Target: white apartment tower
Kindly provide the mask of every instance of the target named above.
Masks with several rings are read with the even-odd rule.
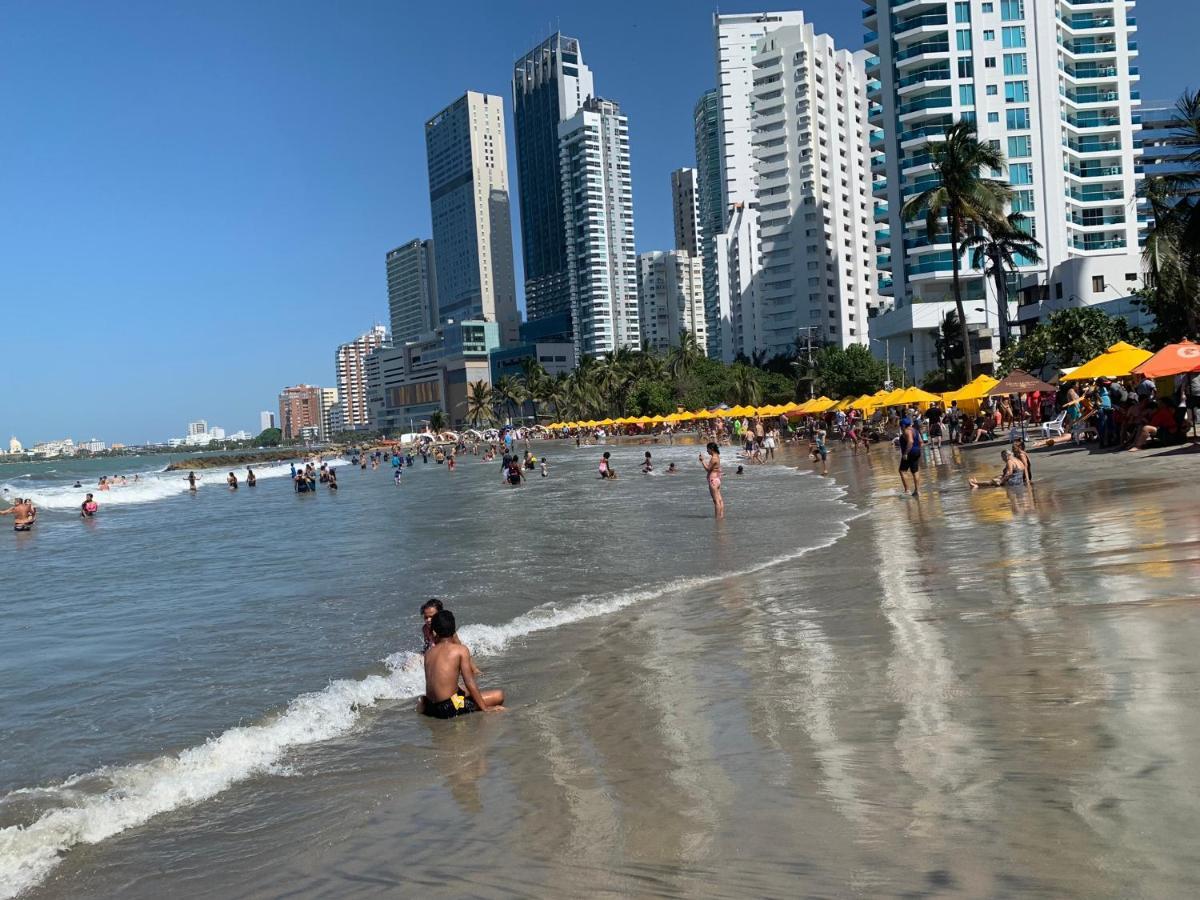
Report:
[[[340,345],[335,355],[335,363],[337,378],[337,391],[329,399],[331,405],[340,404],[342,408],[342,420],[346,429],[353,429],[357,427],[369,427],[370,422],[367,401],[367,390],[365,366],[366,357],[374,350],[385,345],[388,339],[386,327],[377,325],[353,341]],[[326,395],[321,395],[321,420],[324,425]]]
[[[867,121],[866,53],[837,50],[830,35],[817,35],[810,24],[775,28],[758,41],[753,59],[752,136],[759,235],[758,286],[753,299],[758,308],[749,316],[755,323],[755,348],[771,357],[794,349],[797,337],[834,345],[866,344],[868,307],[876,302],[875,229],[870,205],[871,182]]]
[[[499,96],[469,91],[426,123],[425,128],[433,237],[436,248],[437,304],[439,321],[461,321],[480,318],[499,323],[502,343],[516,344],[520,320],[516,298],[503,101]]]
[[[671,188],[675,243],[675,249],[696,256],[700,256],[702,245],[699,205],[699,195],[697,169],[684,167],[671,172]]]
[[[1027,216],[1029,232],[1042,244],[1042,263],[1022,265],[1010,296],[1009,321],[1031,322],[1055,309],[1121,300],[1142,285],[1137,214],[1139,103],[1134,0],[922,0],[906,3],[866,0],[865,23],[871,85],[876,212],[883,287],[894,294],[894,309],[872,321],[872,336],[890,343],[892,360],[901,358],[914,379],[936,366],[933,337],[952,304],[950,245],[944,238],[930,245],[922,219],[906,225],[899,215],[904,202],[936,181],[924,147],[955,120],[974,120],[981,139],[999,148],[1008,159],[1006,171],[985,174],[1007,180],[1015,193],[1011,209]],[[981,329],[973,360],[985,369],[992,362],[1000,316],[993,287],[965,254],[962,261],[967,322]]]
[[[637,347],[640,343],[628,122],[615,102],[589,97],[579,111],[559,125],[560,163],[572,325],[577,359],[585,355],[596,356],[623,346]]]
[[[693,333],[701,353],[705,353],[706,337],[702,267],[701,258],[683,250],[645,252],[638,256],[638,292],[642,338],[655,352],[664,353],[680,344],[681,331],[686,330]]]

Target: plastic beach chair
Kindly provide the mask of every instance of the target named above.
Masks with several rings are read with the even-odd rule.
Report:
[[[1042,435],[1045,438],[1064,436],[1066,432],[1064,427],[1067,411],[1063,409],[1053,421],[1041,423]]]

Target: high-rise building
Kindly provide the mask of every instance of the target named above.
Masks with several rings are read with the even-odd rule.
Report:
[[[720,227],[714,232],[713,261],[714,288],[718,295],[708,303],[708,324],[710,340],[727,360],[731,347],[741,347],[754,332],[743,327],[738,335],[727,334],[734,318],[750,319],[735,308],[739,298],[720,293],[720,268],[729,264],[729,247],[742,247],[735,259],[747,268],[724,279],[725,286],[740,284],[743,298],[749,297],[757,276],[758,253],[748,251],[746,234],[728,233],[723,254],[716,251],[716,237],[736,219],[738,229],[756,227],[755,166],[752,138],[752,96],[754,76],[753,58],[757,42],[770,31],[787,26],[804,24],[803,13],[796,11],[714,15],[714,51],[717,89],[715,104],[720,193]],[[758,243],[756,234],[749,242]]]
[[[295,386],[286,387],[279,393],[279,425],[284,439],[291,440],[299,439],[303,429],[312,429],[318,433],[321,426],[321,407],[322,401],[321,388],[311,385],[303,384]]]
[[[1174,101],[1146,101],[1140,106],[1141,126],[1139,136],[1142,147],[1142,162],[1145,176],[1174,175],[1193,171],[1194,166],[1185,159],[1190,151],[1186,144],[1185,124]]]
[[[337,388],[321,388],[320,432],[323,439],[328,439],[334,434],[346,430],[344,411],[339,400],[339,392]],[[365,385],[366,376],[365,371],[363,377]]]
[[[469,91],[425,123],[425,130],[433,237],[438,253],[436,259],[439,321],[460,321],[479,318],[498,322],[503,343],[516,343],[520,321],[516,298],[503,101],[499,96]]]
[[[1116,0],[1088,3],[1065,0],[927,0],[913,9],[867,0],[864,22],[872,83],[870,116],[876,180],[878,240],[882,284],[894,294],[894,308],[871,321],[871,337],[891,345],[893,361],[900,357],[913,379],[938,366],[934,339],[953,303],[951,249],[945,232],[931,244],[922,217],[907,223],[900,216],[904,202],[937,181],[925,147],[956,120],[975,121],[980,138],[1005,154],[1006,169],[985,174],[1008,182],[1014,192],[1010,210],[1025,214],[1025,229],[1042,244],[1040,264],[1024,259],[1012,281],[1007,319],[1029,322],[1055,309],[1120,300],[1142,285],[1135,197],[1140,176],[1135,143],[1139,126],[1134,1]],[[965,253],[960,262],[966,319],[978,336],[972,340],[972,362],[985,370],[992,364],[1000,321],[993,284]]]
[[[673,171],[671,175],[671,188],[675,243],[675,249],[697,257],[701,256],[701,230],[699,214],[699,201],[698,174],[695,168],[684,167]]]
[[[875,265],[875,229],[871,207],[872,179],[868,148],[866,53],[838,50],[829,34],[816,34],[811,24],[779,26],[758,40],[753,58],[752,129],[759,241],[758,286],[753,296],[758,309],[741,311],[742,345],[773,356],[793,351],[799,336],[824,345],[867,344],[868,309],[878,304]]]
[[[386,261],[389,309],[392,339],[398,344],[415,339],[435,326],[438,319],[437,285],[434,241],[415,239],[386,253]]]
[[[754,318],[761,309],[756,299],[759,250],[757,208],[743,203],[734,203],[725,229],[714,238],[714,268],[720,306],[718,353],[723,362],[733,362],[739,355],[751,359],[757,350],[756,339],[762,329]]]
[[[681,250],[648,252],[638,255],[638,294],[640,314],[641,338],[656,352],[663,353],[680,344],[681,332],[685,330],[692,332],[702,353],[706,347],[702,265],[700,257]]]
[[[576,114],[559,125],[566,234],[570,236],[567,247],[568,272],[576,358],[598,355],[625,346],[640,345],[628,122],[615,102],[590,97]]]
[[[276,426],[276,419],[275,414],[269,411],[260,411],[260,432],[275,428]]]
[[[699,223],[701,242],[707,345],[708,356],[720,358],[720,330],[721,312],[714,247],[716,237],[724,229],[720,137],[720,98],[716,89],[710,89],[701,96],[694,109],[694,121]]]
[[[576,39],[555,33],[514,63],[512,86],[527,318],[531,321],[570,314],[571,304],[562,180],[560,169],[559,123],[572,118],[593,93],[592,73],[583,62],[580,45]]]
[[[188,436],[194,436],[208,433],[208,423],[204,420],[199,420],[188,423],[187,430]]]
[[[337,391],[332,402],[340,402],[343,409],[345,429],[368,428],[370,421],[367,399],[365,361],[368,354],[388,342],[387,329],[381,325],[377,325],[352,341],[339,345],[335,355],[335,364],[337,379]],[[324,406],[317,424],[324,428]]]

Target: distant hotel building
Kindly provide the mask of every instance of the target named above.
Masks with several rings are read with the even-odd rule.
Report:
[[[721,163],[720,130],[720,98],[716,89],[710,89],[703,94],[694,109],[697,195],[704,291],[707,355],[714,358],[720,357],[720,331],[721,309],[715,262],[715,238],[724,228]]]
[[[516,299],[503,102],[499,96],[469,91],[426,123],[425,128],[432,225],[436,254],[438,322],[482,319],[499,322],[502,343],[516,343],[520,318]]]
[[[656,352],[663,353],[680,344],[680,333],[685,329],[693,333],[702,352],[706,346],[702,265],[701,258],[680,250],[643,253],[638,256],[638,295],[640,311],[640,328],[642,339]]]
[[[684,167],[673,171],[670,178],[675,241],[675,249],[697,257],[701,256],[701,232],[699,206],[699,190],[697,169]]]
[[[321,425],[322,393],[319,387],[303,384],[284,388],[279,395],[279,425],[284,439],[293,440],[301,438],[303,429],[312,429],[312,434],[320,433]]]
[[[335,364],[337,379],[337,391],[332,402],[340,402],[342,409],[342,424],[346,430],[370,427],[370,417],[367,405],[367,394],[365,364],[367,355],[387,342],[387,329],[381,325],[377,325],[353,341],[340,345],[335,353]],[[324,413],[326,408],[323,404],[317,423],[324,431],[325,421]]]
[[[567,245],[568,271],[576,356],[596,356],[623,346],[636,348],[640,342],[628,123],[615,102],[590,97],[576,114],[559,125],[561,164]]]
[[[1012,209],[1027,216],[1029,233],[1042,243],[1043,263],[1023,265],[1010,293],[1009,318],[1029,323],[1056,309],[1122,300],[1142,285],[1136,193],[1140,178],[1136,142],[1140,122],[1134,0],[1079,2],[1068,0],[940,0],[901,5],[868,0],[864,18],[871,84],[877,235],[883,286],[894,295],[894,309],[872,321],[871,337],[890,343],[892,360],[900,359],[915,380],[937,366],[934,337],[952,308],[950,245],[944,234],[930,245],[922,218],[906,224],[899,215],[904,202],[937,181],[924,145],[959,118],[975,121],[981,139],[1004,151],[1007,171],[989,174],[1007,180],[1014,192]],[[986,369],[992,362],[999,314],[993,287],[965,254],[961,262],[967,319],[980,337],[973,344],[973,359]]]
[[[260,432],[275,428],[276,426],[276,421],[275,414],[269,411],[260,411]]]
[[[199,420],[194,422],[190,422],[187,427],[187,432],[188,436],[192,436],[204,434],[208,432],[208,426],[206,421],[202,420]]]
[[[392,340],[398,344],[414,339],[433,328],[438,322],[437,283],[434,244],[432,240],[415,239],[386,253],[387,287]]]
[[[592,73],[583,62],[581,48],[577,39],[555,33],[514,63],[512,86],[527,317],[531,322],[556,317],[565,336],[570,333],[571,300],[562,175],[560,165],[560,123],[572,118],[594,92]]]

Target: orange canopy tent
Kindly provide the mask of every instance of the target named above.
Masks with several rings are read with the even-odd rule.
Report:
[[[1200,344],[1189,341],[1185,341],[1168,345],[1132,370],[1136,374],[1155,379],[1200,371]]]

